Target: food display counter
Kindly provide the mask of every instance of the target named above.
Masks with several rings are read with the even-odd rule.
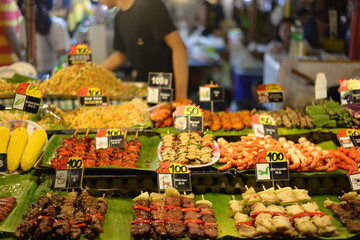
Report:
[[[340,129],[349,129],[357,126],[357,121],[346,109],[331,101],[320,106],[309,106],[303,111],[289,108],[270,112],[253,111],[219,112],[202,111],[205,132],[199,133],[181,133],[174,131],[172,114],[178,105],[191,103],[187,100],[149,108],[142,98],[132,98],[117,105],[98,108],[84,108],[67,112],[51,106],[52,115],[48,113],[36,115],[9,111],[1,111],[1,156],[7,153],[7,165],[0,175],[0,239],[50,239],[54,238],[73,239],[109,239],[166,238],[197,239],[202,238],[223,239],[231,238],[247,239],[260,237],[293,239],[310,237],[324,239],[357,239],[360,231],[358,209],[359,196],[352,190],[347,173],[360,163],[358,149],[341,147],[337,135]],[[275,149],[285,155],[290,171],[289,180],[259,182],[256,178],[255,165],[260,152]],[[169,160],[188,166],[191,176],[191,191],[158,192],[158,170]],[[69,157],[81,158],[84,169],[81,189],[60,190],[54,187],[56,170],[69,163]],[[268,136],[262,138],[252,135],[251,120],[255,114],[270,114],[278,125],[278,139]],[[124,136],[124,147],[96,148],[96,137],[101,129],[120,128]],[[48,141],[40,146],[39,138],[31,140],[32,132],[24,133],[15,138],[14,129],[23,127],[26,119],[33,121],[47,132]],[[30,154],[37,160],[30,169],[24,169],[22,149],[9,150],[8,145],[19,146],[21,140],[24,148],[31,144],[44,151]],[[9,163],[18,168],[9,170]],[[59,116],[63,120],[55,119],[53,114]]]

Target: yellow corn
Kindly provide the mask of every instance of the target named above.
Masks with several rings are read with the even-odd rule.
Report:
[[[47,135],[45,130],[41,129],[38,129],[34,131],[29,140],[22,155],[21,162],[21,168],[23,171],[27,171],[33,167],[41,152],[47,140]]]
[[[8,128],[3,126],[0,126],[0,153],[7,153],[7,149],[10,137],[10,132]]]
[[[26,129],[22,127],[21,127],[14,130],[10,139],[10,140],[7,151],[7,162],[8,172],[11,173],[15,171],[19,168],[21,158],[24,151],[26,145],[28,141],[28,137],[29,135]]]

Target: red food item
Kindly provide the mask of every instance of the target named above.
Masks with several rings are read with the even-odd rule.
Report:
[[[255,218],[260,214],[262,213],[269,214],[273,214],[271,212],[267,211],[260,211],[258,212],[254,212],[250,213],[250,217]]]
[[[234,225],[239,226],[246,225],[253,226],[253,222],[238,222]]]
[[[300,217],[309,216],[313,217],[314,216],[322,216],[326,215],[325,213],[321,212],[303,212],[305,213],[301,213],[293,215],[292,218],[296,218]]]
[[[198,208],[183,208],[182,211],[184,212],[191,211],[198,212],[201,210]]]
[[[131,224],[142,223],[149,223],[150,225],[151,221],[148,219],[143,219],[141,220],[135,220],[131,221]]]
[[[134,208],[134,209],[143,210],[149,212],[152,210],[150,208],[139,205],[135,205]]]
[[[186,225],[188,223],[194,223],[201,224],[204,222],[202,220],[198,219],[188,219],[184,221]]]

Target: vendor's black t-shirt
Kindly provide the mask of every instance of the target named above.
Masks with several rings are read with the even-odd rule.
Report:
[[[168,47],[163,39],[166,35],[176,30],[176,28],[173,23],[165,6],[160,0],[135,0],[134,4],[127,11],[119,11],[115,18],[115,30],[114,49],[126,54],[131,63],[132,67],[138,71],[139,80],[142,81],[147,82],[149,72],[172,72],[172,56],[171,49]]]

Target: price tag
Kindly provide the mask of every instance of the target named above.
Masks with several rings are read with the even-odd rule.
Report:
[[[69,157],[66,167],[68,168],[66,169],[78,169],[83,167],[83,163],[81,158],[75,157]]]
[[[341,145],[346,148],[359,147],[360,145],[360,130],[356,129],[342,129],[338,131],[337,137]]]
[[[81,188],[82,186],[84,170],[83,166],[82,159],[77,157],[69,157],[67,160],[66,164],[62,164],[59,168],[61,169],[56,169],[56,171],[54,185],[55,188],[68,189],[70,189]]]
[[[92,61],[92,54],[91,50],[88,45],[84,44],[77,44],[79,45],[75,45],[71,46],[69,53],[68,51],[68,56],[67,60],[68,62],[68,66],[74,65],[77,64],[85,64]]]
[[[180,163],[172,162],[162,162],[161,161],[160,166],[157,170],[158,178],[158,187],[160,191],[164,191],[169,187],[173,187],[177,189],[179,191],[192,191],[191,178],[190,172],[186,166]]]
[[[148,87],[148,91],[147,102],[149,103],[156,104],[166,102],[171,102],[173,98],[173,89],[169,89],[157,88]]]
[[[327,80],[324,73],[318,73],[316,78],[315,85],[315,99],[326,99],[327,97]]]
[[[256,172],[256,180],[259,181],[276,181],[289,180],[290,176],[289,175],[288,163],[284,156],[285,155],[281,152],[275,151],[266,151],[264,150],[260,152],[259,151],[255,166]]]
[[[15,94],[14,102],[13,103],[12,108],[15,109],[31,113],[37,114],[39,110],[42,96],[42,93],[38,86],[28,83],[21,83],[19,87],[16,89]]]
[[[115,128],[111,128],[113,129],[101,129],[98,133],[95,139],[95,143],[96,149],[112,147],[115,148],[123,148],[125,145],[124,133],[121,129]]]
[[[186,105],[184,108],[183,116],[202,116],[202,114],[201,110],[198,106],[190,105]]]
[[[103,91],[100,88],[96,87],[85,87],[81,88],[78,94],[78,98],[80,107],[90,107],[103,106],[107,106],[108,104],[108,97],[104,95]]]
[[[172,73],[153,72],[149,72],[148,78],[149,86],[151,87],[158,88],[162,88],[171,89],[172,81]]]
[[[186,132],[202,132],[203,130],[203,117],[201,116],[175,116],[174,121],[174,129],[175,131]]]
[[[283,102],[283,91],[282,87],[278,84],[262,84],[257,87],[257,91],[258,97],[260,103],[273,102]]]
[[[0,153],[0,172],[6,172],[7,170],[7,154],[5,153]]]
[[[264,114],[256,114],[252,116],[252,125],[253,131],[255,135],[262,138],[266,136],[267,135],[269,135],[275,139],[279,138],[278,132],[278,128],[275,121],[270,115]]]
[[[347,174],[351,187],[353,191],[359,191],[360,189],[360,163],[357,163],[355,162],[349,166],[349,170]]]
[[[178,106],[173,114],[174,116],[174,131],[191,132],[202,132],[203,130],[203,120],[202,113],[201,109],[197,106],[193,105],[182,105]]]
[[[207,86],[201,87],[199,89],[199,94],[200,98],[199,100],[203,102],[207,102],[211,101],[218,102],[223,102],[224,100],[225,95],[224,92],[224,88],[216,85],[214,86],[205,87]]]

